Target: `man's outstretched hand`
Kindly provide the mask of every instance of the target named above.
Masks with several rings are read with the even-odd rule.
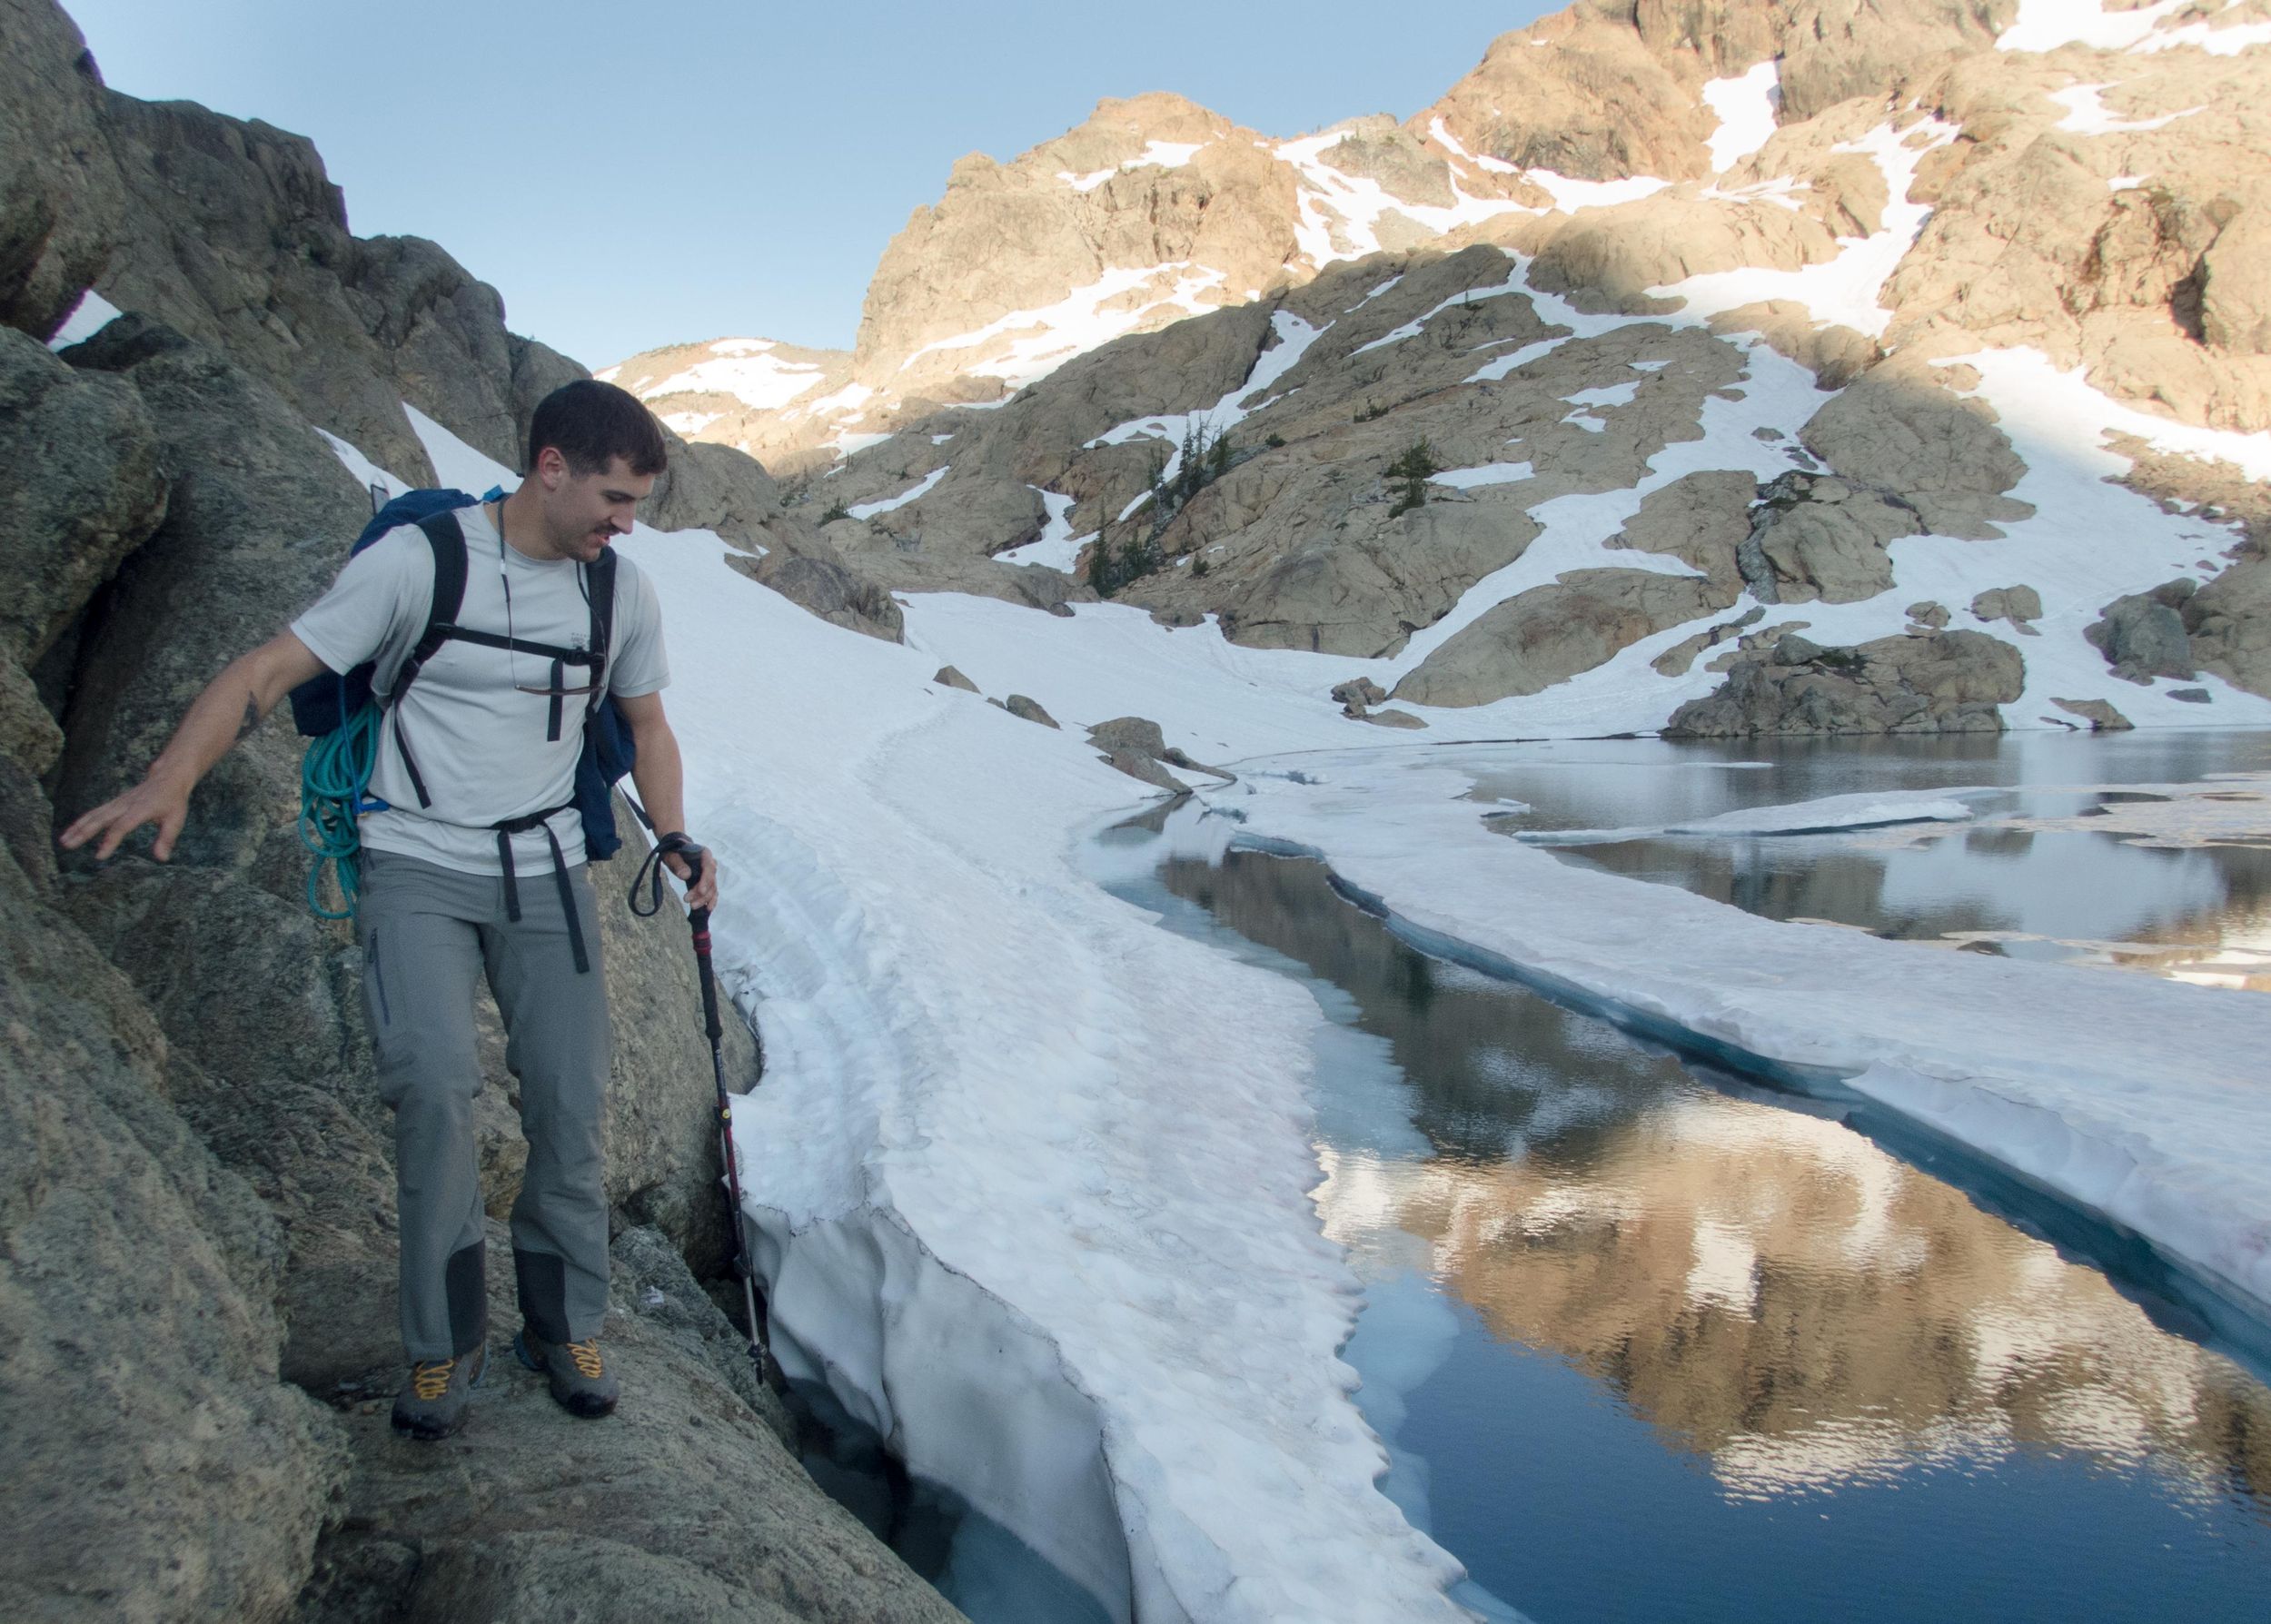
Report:
[[[168,777],[154,776],[78,817],[59,836],[59,845],[73,851],[99,837],[94,855],[99,859],[109,859],[127,837],[143,827],[155,823],[158,832],[151,852],[158,861],[169,860],[188,813],[189,789]]]

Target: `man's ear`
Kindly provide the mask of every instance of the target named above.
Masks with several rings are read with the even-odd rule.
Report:
[[[564,456],[557,447],[545,446],[538,454],[534,471],[548,490],[557,490],[566,480],[570,470]]]

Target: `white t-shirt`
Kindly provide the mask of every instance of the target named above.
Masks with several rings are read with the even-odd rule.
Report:
[[[561,698],[560,738],[547,739],[552,699],[519,689],[553,684],[551,660],[451,639],[426,662],[400,704],[387,708],[370,788],[392,809],[364,814],[360,829],[362,844],[469,873],[501,873],[494,824],[570,801],[590,695]],[[332,671],[342,673],[375,656],[374,690],[386,695],[424,627],[432,598],[432,548],[415,525],[392,530],[348,562],[332,589],[290,629]],[[467,545],[467,579],[458,625],[502,636],[508,632],[506,582],[510,582],[511,635],[518,640],[580,649],[590,646],[591,623],[581,564],[573,559],[538,561],[502,543],[487,508],[478,505],[456,510]],[[650,581],[630,559],[617,555],[614,619],[605,676],[608,691],[621,698],[658,692],[669,681],[658,601]],[[511,837],[515,871],[543,873],[552,866],[544,831],[536,827]],[[585,857],[580,816],[570,807],[548,821],[570,864]],[[421,807],[401,747],[405,742],[433,804]],[[568,665],[562,687],[590,682],[590,668]]]

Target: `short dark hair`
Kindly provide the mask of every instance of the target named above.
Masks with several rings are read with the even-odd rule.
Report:
[[[526,469],[532,474],[542,448],[557,448],[575,473],[584,476],[606,470],[614,457],[623,457],[632,475],[661,475],[667,465],[667,446],[654,417],[637,398],[616,385],[588,379],[573,381],[552,391],[539,403],[531,421]]]

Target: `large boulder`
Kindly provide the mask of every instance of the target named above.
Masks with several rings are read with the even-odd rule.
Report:
[[[2199,668],[2250,692],[2271,698],[2271,558],[2257,556],[2242,559],[2203,585],[2185,601],[2179,612],[2187,632],[2189,653]]]
[[[1605,663],[1621,649],[1651,635],[1731,606],[1739,593],[1734,584],[1645,570],[1586,569],[1502,601],[1453,636],[1395,686],[1391,698],[1419,704],[1461,708],[1536,692]]]
[[[60,8],[43,0],[9,0],[0,6],[0,322],[45,341],[104,270],[123,225],[124,189],[101,127],[104,94],[98,72],[79,32]]]
[[[1753,504],[1759,497],[1759,484],[1750,473],[1738,470],[1711,470],[1681,476],[1645,496],[1633,518],[1605,545],[1671,556],[1709,578],[1715,586],[1740,589],[1742,580],[1738,551],[1751,533]]]
[[[1222,604],[1225,635],[1246,645],[1370,657],[1393,653],[1415,629],[1439,619],[1471,583],[1519,558],[1540,529],[1519,507],[1498,502],[1431,503],[1397,516],[1377,501],[1343,506],[1341,528],[1272,563]]]
[[[1860,601],[1888,589],[1895,583],[1888,550],[1889,541],[1919,531],[1919,514],[1900,499],[1861,488],[1846,480],[1793,470],[1763,487],[1749,535],[1737,552],[1740,574],[1761,603]]]
[[[1894,496],[1913,508],[1925,531],[1971,540],[1995,539],[2004,534],[1993,521],[2029,518],[2032,507],[2004,496],[2025,475],[2027,470],[1985,401],[1959,396],[1921,367],[1888,363],[1873,368],[1823,405],[1800,432],[1806,449],[1848,479]]]
[[[165,510],[166,487],[148,413],[132,387],[115,379],[75,373],[36,342],[11,330],[0,328],[0,463],[12,470],[0,497],[0,575],[12,583],[0,606],[0,654],[29,665],[36,662],[123,559],[147,537]]]
[[[1721,688],[1710,696],[1681,706],[1662,729],[1666,738],[1711,738],[1790,734],[1995,732],[2004,727],[1998,706],[2017,701],[2024,687],[2024,661],[2012,645],[1980,632],[1952,631],[1921,636],[1895,636],[1850,648],[1821,648],[1793,633],[1736,659]]]
[[[2085,629],[2084,637],[2102,652],[2117,678],[2147,686],[2157,677],[2191,680],[2196,674],[2196,664],[2182,609],[2195,594],[2196,582],[2181,578],[2147,593],[2127,595],[2105,605],[2098,621]]]

